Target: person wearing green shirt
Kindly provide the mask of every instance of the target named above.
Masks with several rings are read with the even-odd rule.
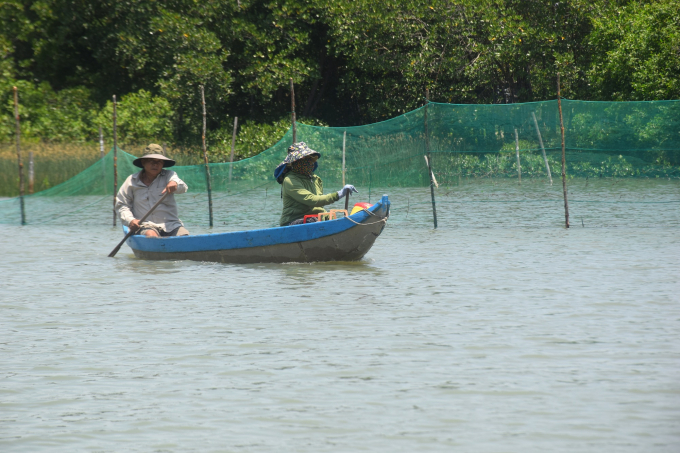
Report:
[[[304,216],[326,212],[323,207],[339,200],[351,193],[359,193],[352,185],[345,185],[341,190],[323,195],[323,183],[320,177],[313,173],[318,167],[317,161],[320,157],[320,153],[309,148],[305,142],[298,142],[288,148],[288,154],[285,159],[275,170],[274,175],[276,179],[282,186],[283,209],[280,221],[280,226],[297,225],[303,223]],[[317,221],[313,217],[306,222]]]

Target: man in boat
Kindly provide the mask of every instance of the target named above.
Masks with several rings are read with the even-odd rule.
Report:
[[[174,171],[165,169],[175,165],[175,161],[165,156],[162,147],[157,144],[150,144],[145,148],[143,157],[133,160],[135,166],[142,168],[139,172],[129,176],[121,187],[118,193],[115,207],[119,214],[122,222],[137,234],[142,234],[148,237],[184,236],[189,234],[178,216],[178,210],[174,195],[187,192],[188,186],[177,175]],[[170,193],[141,226],[139,221],[166,192]]]
[[[326,212],[323,207],[339,200],[351,193],[359,193],[352,185],[345,185],[341,190],[323,195],[323,183],[320,177],[314,174],[318,166],[317,161],[321,154],[309,148],[305,142],[298,142],[288,148],[288,153],[285,159],[275,170],[274,174],[276,179],[282,186],[283,209],[280,221],[281,226],[302,224],[304,216]],[[314,217],[307,220],[307,222],[316,221]]]

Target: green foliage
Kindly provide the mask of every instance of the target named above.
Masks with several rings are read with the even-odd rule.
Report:
[[[130,144],[146,144],[152,142],[161,143],[171,141],[172,137],[172,125],[171,118],[173,113],[169,101],[162,97],[154,96],[149,91],[141,90],[137,93],[132,93],[125,96],[117,102],[117,130],[119,146],[125,147]],[[94,126],[101,126],[108,142],[112,140],[112,125],[113,105],[112,101],[108,101],[103,109],[98,112],[94,120]]]
[[[677,145],[680,138],[679,120],[680,116],[680,105],[676,102],[650,102],[641,103],[629,102],[623,103],[614,102],[610,103],[594,104],[587,103],[579,104],[568,124],[568,133],[572,138],[571,147],[583,149],[607,149],[617,153],[623,150],[635,151],[646,150],[643,156],[650,163],[680,165],[680,151]],[[611,124],[618,124],[617,128],[612,128]]]
[[[122,143],[165,139],[180,147],[200,146],[202,123],[199,85],[205,85],[209,137],[221,137],[214,153],[220,160],[232,131],[225,119],[236,116],[245,121],[243,142],[236,147],[244,158],[274,140],[267,136],[280,133],[279,118],[290,111],[289,78],[295,79],[297,113],[327,124],[349,126],[385,120],[422,106],[426,87],[433,101],[455,103],[514,103],[555,98],[557,71],[562,75],[562,96],[587,100],[646,100],[680,98],[680,0],[637,1],[579,0],[548,2],[537,0],[435,0],[425,3],[414,0],[356,1],[334,0],[176,0],[168,1],[10,0],[0,3],[0,141],[12,136],[11,86],[19,85],[27,139],[82,141],[96,139],[97,126],[105,123],[112,94],[128,99],[134,113],[127,112],[121,103]],[[659,129],[648,131],[649,141],[664,140],[662,118],[658,119]],[[143,99],[152,99],[157,111],[142,108]],[[659,155],[660,159],[674,159],[673,155]]]
[[[655,165],[631,156],[570,152],[567,158],[567,176],[572,177],[665,177],[672,176],[677,178],[680,174],[680,167],[669,165]],[[517,178],[517,159],[514,153],[474,155],[469,154],[457,155],[436,154],[435,158],[436,166],[436,177],[440,184],[449,185],[455,182],[458,176],[472,178],[499,177]],[[520,152],[520,159],[522,178],[547,178],[545,163],[540,152]],[[549,153],[547,157],[553,178],[557,178],[561,171],[561,156],[556,153]]]
[[[276,144],[286,133],[290,127],[290,117],[284,117],[275,122],[262,124],[250,122],[240,125],[235,142],[235,161],[252,157]],[[229,162],[230,158],[233,127],[225,127],[212,133],[207,142],[214,144],[208,148],[211,162]],[[312,118],[301,119],[300,123],[317,126],[328,126],[322,122]],[[226,124],[234,121],[227,119]]]
[[[647,3],[632,2],[624,6],[616,6],[606,14],[593,16],[593,31],[589,38],[592,51],[593,61],[589,74],[595,96],[605,99],[618,100],[645,100],[680,99],[680,0],[659,0]]]
[[[412,0],[393,0],[378,3],[366,0],[358,0],[339,8],[340,16],[334,23],[333,34],[337,42],[335,50],[349,59],[348,71],[341,80],[345,90],[352,92],[366,105],[365,118],[392,116],[422,105],[425,88],[429,88],[432,99],[443,102],[472,103],[522,102],[555,97],[555,74],[558,69],[566,75],[565,95],[579,95],[584,84],[581,67],[587,61],[575,61],[574,55],[583,55],[584,39],[590,30],[589,15],[592,10],[588,2],[578,0],[558,3],[497,1],[458,1],[436,0],[426,4]]]
[[[262,124],[251,122],[240,124],[235,142],[234,161],[246,158],[251,157],[274,145],[286,132],[290,126],[290,118],[283,118],[275,122],[268,124]],[[230,122],[233,125],[233,118],[225,120],[226,126],[212,133],[207,137],[208,145],[208,150],[211,162],[229,162],[230,158],[233,132],[233,126],[229,127]]]
[[[317,41],[324,33],[320,26],[329,14],[327,2],[291,0],[275,1],[243,1],[237,14],[234,15],[232,36],[227,38],[232,47],[241,50],[231,59],[240,70],[236,76],[242,86],[243,94],[257,96],[263,101],[270,101],[278,90],[287,90],[289,78],[293,77],[297,83],[320,77],[316,54],[323,51],[325,45]]]
[[[15,134],[13,85],[18,86],[22,141],[29,142],[41,141],[74,143],[98,140],[98,126],[102,127],[106,140],[110,143],[112,139],[112,101],[107,102],[104,108],[100,109],[92,100],[89,91],[82,87],[69,88],[56,92],[45,82],[35,85],[25,81],[4,80],[0,81],[2,109],[4,114],[0,119],[0,141],[6,142],[13,141]],[[118,108],[118,137],[120,146],[156,141],[170,141],[172,137],[172,112],[169,101],[141,89],[138,93],[130,93],[120,100]]]
[[[91,99],[90,92],[82,87],[70,88],[55,92],[46,81],[36,85],[21,80],[2,79],[0,83],[0,100],[3,114],[0,120],[0,141],[11,141],[14,137],[15,131],[13,86],[18,86],[22,139],[28,141],[83,141],[93,137],[92,120],[92,111],[97,106]]]

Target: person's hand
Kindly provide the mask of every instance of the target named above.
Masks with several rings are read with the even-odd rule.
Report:
[[[129,226],[128,226],[131,231],[135,231],[139,229],[140,227],[139,220],[137,219],[132,219],[134,220],[130,221]]]
[[[170,181],[162,192],[163,195],[164,193],[165,195],[166,191],[171,194],[175,192],[177,190],[178,186],[176,182],[174,181]]]
[[[337,192],[339,197],[339,199],[341,199],[346,195],[348,195],[352,193],[358,193],[358,191],[353,185],[347,184],[341,190]]]

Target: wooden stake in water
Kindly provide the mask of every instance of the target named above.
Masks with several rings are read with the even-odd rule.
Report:
[[[202,139],[203,154],[205,167],[207,189],[208,193],[209,215],[209,225],[212,229],[213,225],[213,209],[211,187],[211,179],[208,158],[207,154],[206,139],[206,108],[204,94],[204,86],[200,85],[203,120]]]
[[[561,139],[562,156],[561,163],[561,174],[562,180],[564,201],[565,217],[565,224],[566,228],[569,228],[569,215],[566,180],[566,169],[565,146],[565,134],[561,104],[560,80],[560,76],[558,72],[557,77],[557,95],[559,115],[560,119]]]
[[[116,97],[117,96],[113,95],[113,181],[114,185],[113,190],[113,226],[116,227],[117,214],[115,208],[117,196],[117,147],[117,106]]]
[[[232,136],[231,149],[230,159],[229,174],[229,182],[231,182],[232,178],[232,170],[234,158],[235,148],[235,142],[237,130],[238,122],[238,117],[235,117],[234,120],[233,132]]]
[[[19,177],[19,190],[21,217],[21,225],[26,225],[24,197],[23,163],[21,158],[20,139],[20,120],[18,104],[18,89],[15,85],[13,88],[14,92],[14,109],[16,124],[16,146],[18,163]]]
[[[532,112],[532,115],[540,145],[545,164],[548,177],[551,185],[553,184],[553,182],[550,169],[547,158],[540,131],[536,117],[534,112]]]
[[[343,187],[345,186],[346,182],[346,167],[345,165],[346,161],[345,157],[346,157],[345,153],[346,145],[346,131],[344,131],[343,133],[343,137],[342,158],[342,181]]]
[[[432,181],[434,185],[434,187],[438,188],[439,187],[436,178],[432,172],[430,175]],[[425,155],[424,154],[424,159],[429,169],[429,161],[427,156]]]
[[[291,104],[292,122],[292,140],[294,145],[297,141],[296,134],[296,122],[295,103],[295,99],[293,79],[291,77],[290,79]]]
[[[515,127],[514,131],[516,146],[517,169],[518,173],[518,179],[520,186],[521,184],[521,167],[519,151],[518,132],[516,128]]]
[[[434,174],[432,168],[432,161],[430,151],[429,135],[428,126],[428,115],[429,93],[429,89],[426,89],[425,98],[426,96],[426,102],[424,110],[424,124],[425,136],[426,158],[427,163],[430,182],[431,198],[433,214],[433,218],[434,228],[436,229],[438,225],[437,219],[436,204],[434,190],[435,184]]]

